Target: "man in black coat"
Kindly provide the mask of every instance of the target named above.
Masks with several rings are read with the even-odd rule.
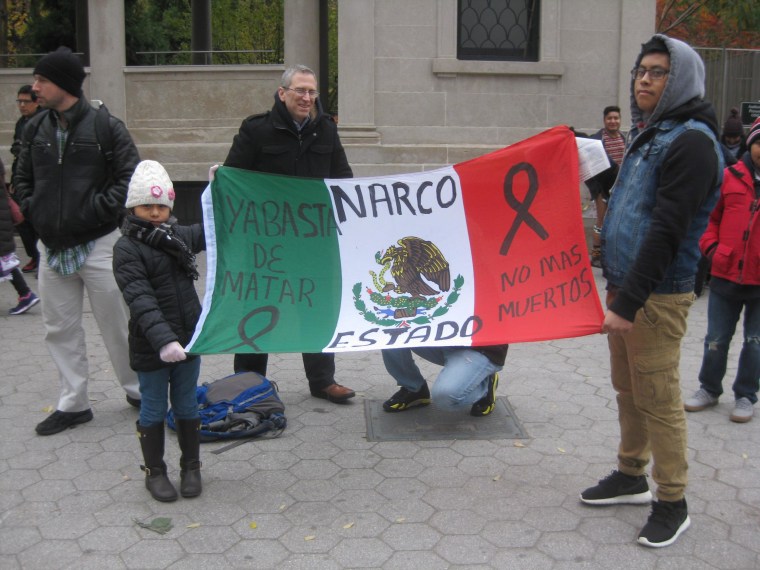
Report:
[[[19,88],[16,101],[21,115],[15,125],[13,142],[10,149],[14,159],[12,164],[11,187],[11,192],[14,200],[18,201],[13,186],[13,177],[16,171],[18,158],[21,148],[21,138],[23,130],[29,120],[42,110],[38,104],[36,95],[31,86],[27,84]],[[30,261],[20,270],[25,273],[32,273],[37,271],[39,260],[39,252],[37,248],[37,235],[30,220],[25,220],[15,226],[22,241],[26,253]]]
[[[40,59],[35,68],[33,89],[41,106],[48,110],[31,120],[24,130],[14,183],[24,215],[29,216],[45,248],[39,264],[39,285],[47,347],[59,371],[61,390],[56,411],[35,427],[38,435],[51,435],[93,419],[87,389],[89,372],[82,313],[85,289],[112,364],[114,374],[126,393],[127,401],[137,408],[141,403],[136,373],[130,368],[127,341],[128,313],[112,271],[113,246],[120,236],[117,226],[124,207],[128,184],[139,159],[138,152],[124,124],[112,116],[107,117],[112,154],[109,159],[101,149],[96,131],[96,111],[82,93],[85,72],[81,62],[68,48],[60,48]]]
[[[315,72],[303,65],[297,65],[284,71],[271,111],[245,118],[223,165],[266,173],[315,178],[349,178],[353,175],[337,132],[337,127],[331,116],[324,113],[319,102]],[[311,393],[315,397],[339,403],[354,397],[355,391],[334,382],[335,366],[334,355],[329,353],[303,354],[303,362]],[[266,376],[268,354],[235,354],[234,371],[251,370]]]

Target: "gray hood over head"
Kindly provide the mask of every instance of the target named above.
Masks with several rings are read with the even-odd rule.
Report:
[[[702,60],[695,50],[683,41],[672,38],[662,34],[655,34],[652,39],[656,38],[664,42],[670,56],[670,70],[665,88],[655,109],[650,116],[646,116],[636,103],[634,92],[635,78],[631,79],[631,113],[634,126],[640,123],[651,124],[693,99],[702,99],[705,94],[705,70]],[[642,45],[642,51],[638,56],[634,67],[638,67],[644,55]]]

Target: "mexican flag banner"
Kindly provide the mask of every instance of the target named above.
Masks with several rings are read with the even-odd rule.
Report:
[[[221,167],[202,197],[206,234],[208,268],[203,312],[187,351],[192,353],[327,352],[427,346],[480,346],[581,336],[600,332],[603,315],[587,255],[579,195],[578,152],[573,133],[567,127],[558,127],[482,157],[432,171],[392,176],[325,180],[279,176]]]

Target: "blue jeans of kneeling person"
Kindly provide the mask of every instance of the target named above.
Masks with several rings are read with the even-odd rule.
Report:
[[[699,379],[702,388],[716,396],[723,394],[722,380],[726,372],[729,347],[743,308],[744,310],[743,345],[740,353],[737,372],[733,387],[735,398],[747,398],[754,404],[758,401],[757,394],[760,382],[760,298],[737,300],[723,295],[711,289],[708,302],[708,325],[704,345],[704,354]]]
[[[168,409],[167,393],[177,419],[186,420],[199,418],[196,390],[200,369],[201,358],[197,357],[192,359],[179,362],[154,371],[137,373],[140,387],[141,401],[139,420],[139,424],[146,427],[164,422]]]
[[[388,372],[396,381],[398,385],[414,392],[420,391],[426,381],[413,359],[413,353],[428,361],[443,367],[431,389],[431,398],[438,408],[449,411],[469,410],[472,405],[486,395],[488,390],[488,377],[502,368],[490,361],[487,356],[471,348],[451,347],[425,347],[412,349],[404,348],[382,350],[383,361]]]

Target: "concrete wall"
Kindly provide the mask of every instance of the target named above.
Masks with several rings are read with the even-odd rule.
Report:
[[[340,131],[356,176],[425,170],[465,160],[517,141],[560,123],[588,131],[601,127],[601,109],[608,104],[620,104],[627,120],[629,72],[640,45],[654,32],[655,0],[542,0],[540,62],[457,61],[456,57],[456,0],[339,0],[339,53]],[[92,68],[84,89],[87,96],[104,100],[114,114],[124,119],[144,158],[162,161],[175,181],[205,181],[208,166],[224,159],[242,118],[268,109],[284,66],[212,66],[124,67],[124,55],[112,39],[120,33],[103,33],[124,17],[120,0],[102,0],[89,2],[91,29]],[[315,56],[317,23],[313,0],[286,0],[286,66]],[[14,101],[17,87],[31,81],[31,69],[5,70],[0,70],[0,156],[9,166],[13,125],[18,115]],[[305,61],[316,69],[317,61]]]
[[[184,66],[170,68],[170,73],[164,68],[130,68],[126,70],[127,124],[143,158],[161,161],[174,180],[205,180],[210,163],[223,162],[242,120],[249,115],[266,111],[271,107],[276,89],[283,71],[284,66],[218,66],[210,67]]]
[[[341,0],[339,5],[340,125],[355,172],[365,175],[432,168],[464,160],[518,141],[557,124],[573,125],[581,131],[601,128],[601,110],[609,104],[628,106],[629,71],[640,46],[654,31],[655,4],[654,0],[542,0],[540,62],[457,61],[456,57],[456,0]]]

